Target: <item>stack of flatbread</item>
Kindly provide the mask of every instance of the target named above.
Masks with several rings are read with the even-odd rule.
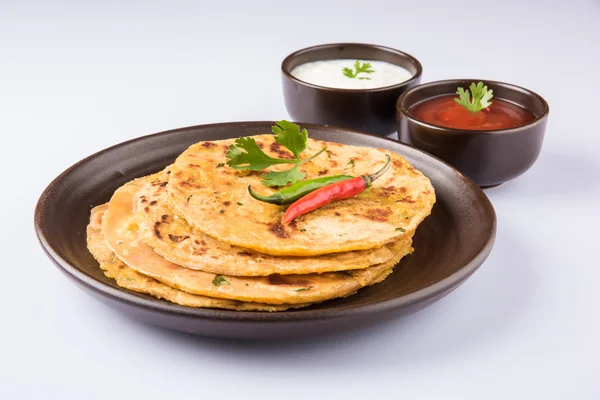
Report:
[[[131,181],[118,189],[108,203],[92,209],[87,235],[88,247],[108,277],[114,278],[119,286],[186,306],[253,311],[278,311],[300,307],[354,294],[360,289],[384,280],[403,257],[412,252],[412,238],[417,227],[430,212],[435,201],[435,193],[429,179],[400,156],[383,149],[359,147],[308,139],[307,154],[313,154],[327,146],[327,153],[301,165],[307,179],[333,175],[368,175],[380,169],[386,162],[386,153],[392,158],[391,168],[369,188],[353,198],[332,203],[297,218],[289,224],[281,225],[281,220],[285,207],[257,201],[248,194],[249,184],[257,192],[268,196],[277,190],[261,184],[261,171],[239,171],[226,165],[226,152],[233,143],[232,139],[200,142],[190,147],[170,166],[158,173]],[[275,141],[273,134],[253,137],[264,152],[273,157],[286,157],[286,150]],[[286,169],[285,165],[277,165],[270,170]]]

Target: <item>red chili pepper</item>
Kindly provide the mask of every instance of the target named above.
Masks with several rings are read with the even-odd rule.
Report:
[[[320,188],[306,195],[290,205],[284,214],[282,220],[282,224],[287,224],[299,216],[306,214],[329,203],[353,197],[364,191],[366,189],[371,186],[372,182],[384,174],[390,168],[390,156],[386,154],[387,161],[383,168],[372,175],[359,176],[351,179],[338,182]]]

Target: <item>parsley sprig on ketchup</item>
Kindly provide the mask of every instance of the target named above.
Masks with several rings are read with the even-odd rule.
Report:
[[[414,106],[410,111],[414,117],[424,122],[443,127],[465,130],[492,130],[512,128],[524,125],[532,121],[535,117],[531,112],[519,106],[504,100],[496,99],[492,101],[493,95],[493,90],[489,89],[483,82],[473,83],[466,90],[461,87],[457,88],[456,95],[444,95],[427,100]]]

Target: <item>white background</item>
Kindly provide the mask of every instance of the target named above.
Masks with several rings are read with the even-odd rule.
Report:
[[[509,1],[461,3],[457,1],[385,1],[207,2],[109,1],[85,2],[0,0],[0,131],[4,177],[0,196],[2,261],[0,349],[0,399],[172,398],[309,399],[327,398],[462,399],[600,399],[600,280],[599,245],[600,141],[600,3],[596,1]],[[282,101],[279,65],[286,55],[305,46],[338,41],[357,41],[391,46],[414,54],[424,65],[423,81],[467,77],[505,81],[531,88],[546,98],[552,108],[545,143],[539,161],[525,176],[487,192],[498,213],[498,237],[490,259],[459,290],[422,312],[358,332],[313,341],[251,344],[202,339],[159,330],[128,320],[77,289],[43,256],[33,233],[33,210],[38,196],[53,177],[83,157],[126,139],[177,127],[233,120],[274,120],[288,117]]]

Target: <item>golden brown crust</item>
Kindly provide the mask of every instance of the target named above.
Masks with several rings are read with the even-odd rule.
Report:
[[[265,276],[271,274],[305,274],[360,269],[388,261],[405,247],[410,246],[411,234],[402,240],[387,244],[377,249],[332,254],[312,257],[272,256],[222,242],[211,237],[189,225],[185,219],[175,214],[168,201],[167,188],[147,182],[136,195],[138,212],[145,216],[146,223],[140,228],[152,233],[146,235],[148,244],[158,253],[169,261],[187,268],[228,275],[245,276]],[[158,174],[158,182],[168,182],[168,169]],[[234,203],[226,206],[241,207],[245,205]],[[150,206],[144,207],[149,202]]]
[[[262,172],[237,171],[229,167],[215,168],[218,164],[227,162],[223,149],[232,144],[233,140],[214,141],[217,146],[207,146],[202,142],[192,146],[179,157],[173,166],[167,189],[171,203],[176,211],[197,229],[221,241],[271,255],[311,256],[357,250],[374,249],[402,238],[415,229],[430,212],[435,200],[435,193],[428,178],[414,168],[403,157],[385,150],[344,145],[308,139],[307,150],[302,154],[311,155],[326,146],[330,152],[300,166],[310,180],[324,170],[329,174],[367,175],[381,168],[386,161],[386,153],[392,157],[392,168],[363,193],[353,198],[329,204],[297,219],[294,224],[280,225],[283,207],[253,200],[246,191],[249,184],[259,193],[270,194],[275,190],[262,185],[260,176]],[[275,146],[273,135],[261,135],[253,137],[267,154],[278,158],[282,150]],[[276,165],[271,170],[286,170],[290,165]],[[232,204],[243,203],[241,207],[225,206],[226,201]]]
[[[102,222],[102,232],[108,246],[120,259],[137,272],[157,280],[169,286],[189,293],[218,298],[273,304],[296,304],[318,302],[347,295],[354,292],[367,284],[386,270],[391,268],[411,249],[405,248],[385,263],[355,271],[351,274],[332,272],[317,274],[289,275],[285,277],[287,284],[283,285],[271,282],[268,277],[251,277],[223,276],[219,278],[215,274],[181,267],[166,260],[154,251],[146,242],[146,236],[140,226],[142,222],[134,209],[134,197],[143,185],[149,182],[157,187],[161,184],[156,175],[131,181],[117,190],[110,201]],[[214,284],[219,279],[224,279],[225,284]]]
[[[149,294],[155,297],[169,301],[183,306],[209,308],[217,308],[244,311],[267,311],[271,312],[307,306],[311,304],[283,305],[276,305],[242,302],[234,300],[221,299],[195,295],[178,290],[146,276],[130,268],[117,257],[107,246],[101,231],[101,223],[102,217],[109,205],[105,204],[93,209],[91,213],[91,222],[87,229],[87,238],[88,248],[97,261],[107,277],[114,279],[118,285],[126,289],[141,293]]]

